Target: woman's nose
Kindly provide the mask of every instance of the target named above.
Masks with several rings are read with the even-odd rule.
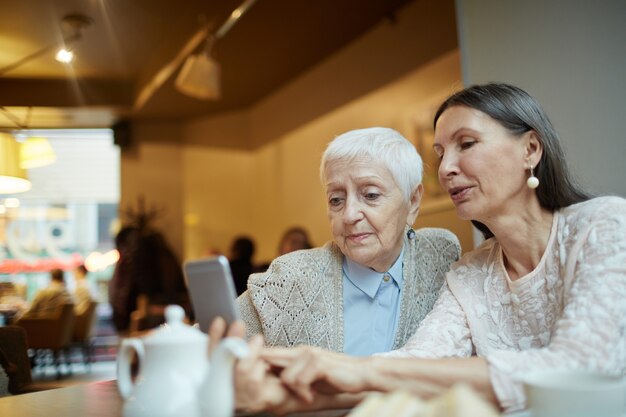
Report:
[[[347,198],[345,204],[343,212],[343,219],[345,223],[351,224],[356,222],[362,218],[362,213],[359,201],[354,198]]]
[[[440,162],[438,173],[440,182],[443,183],[447,179],[453,176],[458,174],[458,161],[456,157],[449,153],[443,156]]]

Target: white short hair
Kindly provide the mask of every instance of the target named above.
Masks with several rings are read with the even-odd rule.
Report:
[[[336,137],[327,147],[321,159],[320,174],[322,185],[325,185],[326,180],[325,176],[328,165],[333,162],[344,161],[351,161],[356,158],[367,157],[380,162],[388,169],[402,193],[406,202],[410,201],[411,195],[415,189],[422,181],[423,165],[422,160],[414,145],[394,129],[377,127],[349,131]]]

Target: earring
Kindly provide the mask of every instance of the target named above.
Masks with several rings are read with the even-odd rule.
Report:
[[[530,176],[527,180],[527,186],[531,189],[536,189],[539,185],[539,180],[534,174],[534,173],[532,165],[530,167]]]
[[[415,239],[416,235],[416,233],[414,229],[413,228],[409,228],[409,230],[407,232],[407,237],[410,241],[411,240]]]

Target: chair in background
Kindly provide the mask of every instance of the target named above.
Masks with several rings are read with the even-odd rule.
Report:
[[[35,365],[38,365],[37,360],[41,359],[45,360],[49,351],[52,355],[53,361],[56,365],[57,377],[61,378],[61,367],[64,363],[69,374],[72,372],[68,362],[69,350],[71,343],[75,321],[74,304],[63,304],[59,310],[59,312],[56,316],[48,318],[32,317],[23,317],[16,322],[17,325],[22,327],[26,330],[28,348],[34,350],[35,354]]]
[[[24,329],[18,326],[5,326],[0,328],[0,350],[11,365],[11,369],[4,369],[9,377],[9,391],[13,394],[19,393],[25,388],[32,383],[31,370],[27,349],[26,338],[26,333]]]
[[[39,391],[54,388],[53,386],[33,383],[31,372],[30,359],[28,355],[28,351],[25,331],[21,326],[12,325],[8,326],[0,327],[0,353],[8,362],[9,366],[4,368],[9,377],[9,392],[14,395]]]
[[[72,346],[80,349],[84,365],[89,369],[93,361],[93,349],[92,340],[94,325],[97,315],[97,307],[98,303],[95,301],[91,301],[84,312],[75,316],[75,322],[72,337]]]

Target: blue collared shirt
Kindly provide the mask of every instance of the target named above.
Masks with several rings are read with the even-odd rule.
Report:
[[[404,247],[398,258],[387,273],[380,273],[352,261],[345,256],[343,262],[344,336],[344,352],[350,355],[359,356],[365,356],[380,352],[385,352],[392,349],[399,315],[403,278],[402,263]]]

